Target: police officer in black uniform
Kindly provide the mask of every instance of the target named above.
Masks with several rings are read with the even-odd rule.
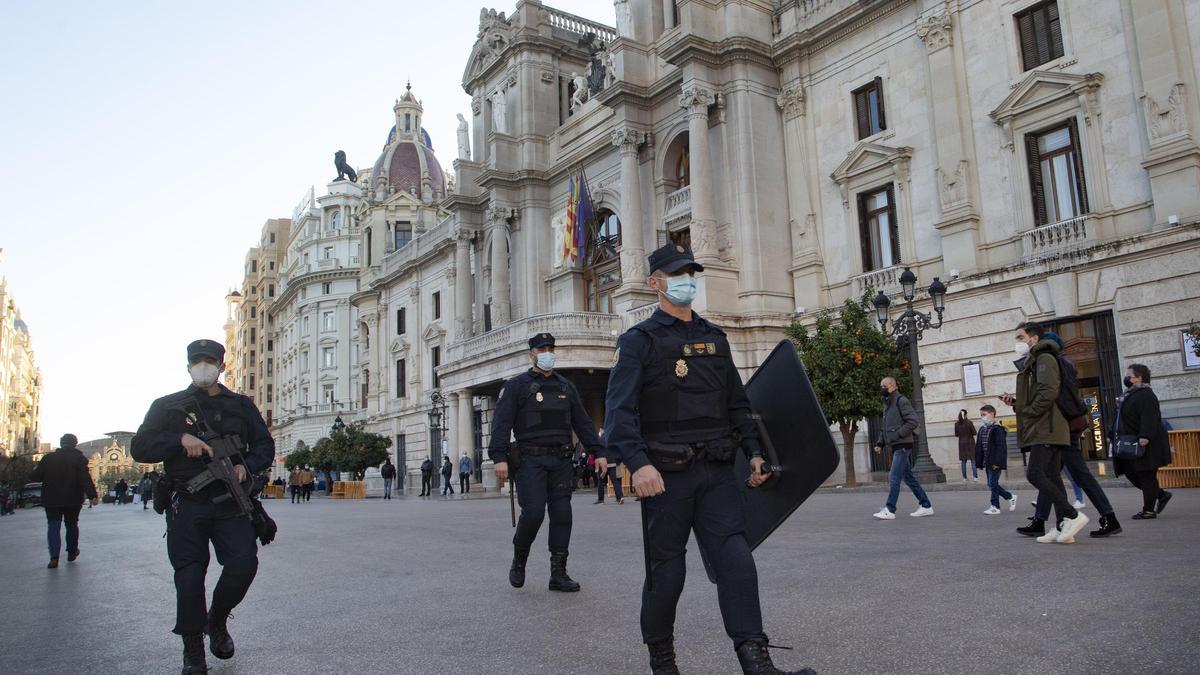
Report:
[[[507,480],[512,462],[521,513],[513,540],[514,556],[509,576],[511,585],[518,588],[524,586],[526,562],[533,542],[548,510],[550,521],[548,543],[551,559],[550,590],[570,592],[579,591],[580,585],[568,576],[566,566],[572,522],[570,500],[572,492],[573,464],[572,429],[584,445],[593,452],[600,452],[603,446],[574,386],[567,378],[555,372],[555,339],[550,333],[540,333],[529,340],[531,367],[529,371],[506,381],[502,388],[493,420],[489,451],[499,481]],[[510,449],[510,433],[515,435],[516,441]]]
[[[245,445],[244,457],[232,460],[242,481],[272,465],[275,447],[262,416],[250,398],[230,391],[216,381],[224,368],[224,347],[213,340],[197,340],[187,346],[188,368],[193,386],[154,401],[131,443],[131,454],[136,461],[148,464],[163,462],[166,480],[173,489],[166,512],[168,557],[173,567],[178,615],[173,632],[182,636],[184,644],[183,673],[207,673],[203,635],[208,634],[210,651],[219,659],[229,659],[234,655],[234,644],[226,625],[230,612],[241,602],[257,572],[256,530],[248,517],[239,517],[232,499],[219,500],[228,488],[214,481],[197,494],[189,494],[184,485],[205,469],[204,454],[212,455],[212,449],[198,437],[201,426],[222,435],[237,435]],[[210,540],[223,569],[213,593],[212,606],[206,608],[205,585]]]
[[[615,364],[610,374],[606,400],[606,457],[597,461],[599,471],[618,457],[633,473],[633,490],[643,501],[650,573],[642,592],[641,633],[649,649],[652,672],[677,675],[673,639],[676,607],[685,582],[685,544],[693,528],[715,572],[721,616],[745,674],[779,674],[767,651],[768,639],[763,631],[755,564],[745,534],[745,512],[733,466],[734,452],[746,452],[752,468],[750,484],[757,487],[770,477],[760,471],[763,461],[757,428],[725,334],[690,309],[696,293],[695,272],[703,271],[686,245],[668,244],[649,255],[650,285],[660,296],[659,307],[653,315],[619,337]]]

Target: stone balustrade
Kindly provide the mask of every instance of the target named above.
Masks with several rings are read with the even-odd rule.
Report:
[[[570,312],[545,314],[524,318],[481,335],[451,344],[447,349],[447,362],[457,362],[468,359],[527,349],[527,340],[533,334],[545,332],[552,333],[559,342],[582,339],[606,341],[615,346],[616,339],[622,329],[621,317],[613,314],[586,312]]]
[[[446,218],[434,227],[415,237],[406,245],[386,256],[382,264],[382,274],[386,276],[395,272],[405,266],[414,263],[438,248],[445,245],[454,245],[450,236],[452,219]]]
[[[668,228],[684,220],[690,220],[692,211],[691,204],[691,186],[689,185],[670,193],[666,196],[664,214],[664,225]]]
[[[589,32],[596,34],[599,40],[606,43],[612,42],[618,37],[615,29],[603,25],[575,15],[567,13],[557,9],[545,7],[549,17],[549,22],[553,28],[575,33],[581,36]]]
[[[1092,242],[1089,238],[1088,223],[1089,216],[1084,215],[1032,229],[1021,234],[1023,260],[1027,262],[1066,257],[1088,246]]]
[[[902,270],[902,266],[893,266],[868,272],[852,278],[852,297],[857,298],[861,297],[864,292],[870,289],[874,292],[883,291],[890,296],[901,291],[898,279]]]

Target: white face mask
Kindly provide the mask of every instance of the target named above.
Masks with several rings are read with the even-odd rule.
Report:
[[[189,366],[188,370],[194,385],[200,388],[206,389],[215,384],[219,375],[219,367],[214,364],[202,362]]]
[[[556,362],[556,355],[552,352],[543,352],[537,354],[536,359],[537,367],[542,370],[547,371],[553,370]]]
[[[1014,343],[1014,351],[1019,357],[1023,357],[1029,354],[1030,349],[1029,345],[1023,341],[1019,340]]]
[[[990,425],[995,421],[991,418],[987,416],[981,416],[980,420],[983,425]]]

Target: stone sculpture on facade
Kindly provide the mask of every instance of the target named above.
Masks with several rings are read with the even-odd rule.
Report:
[[[589,100],[587,79],[578,73],[573,71],[571,78],[574,90],[571,99],[571,111],[575,112],[585,104]]]
[[[1162,106],[1147,94],[1143,96],[1143,100],[1150,138],[1154,140],[1175,134],[1185,129],[1185,111],[1184,83],[1177,83],[1172,87],[1167,96],[1166,105]]]
[[[348,179],[353,182],[357,182],[357,174],[353,168],[349,166],[346,160],[346,154],[342,149],[335,152],[335,166],[338,172],[335,181]]]
[[[603,90],[606,78],[605,71],[605,65],[602,58],[602,54],[607,51],[605,44],[598,41],[595,33],[587,32],[578,40],[578,45],[589,52],[589,67],[586,80],[589,97]]]
[[[503,89],[498,89],[489,99],[492,106],[492,110],[493,132],[506,133],[506,91]]]
[[[458,121],[457,134],[458,158],[464,160],[470,160],[469,126],[463,115],[460,112],[457,116]]]

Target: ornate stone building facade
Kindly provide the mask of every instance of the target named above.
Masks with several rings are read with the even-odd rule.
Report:
[[[226,345],[226,363],[233,363],[232,369],[227,365],[225,384],[233,390],[250,396],[270,423],[271,407],[274,397],[275,342],[273,338],[274,328],[270,311],[282,288],[282,267],[291,225],[289,219],[268,219],[261,228],[258,245],[248,250],[244,260],[244,277],[240,294],[225,297],[230,311],[236,310],[236,333],[232,345]]]
[[[42,391],[42,378],[36,363],[29,330],[21,315],[4,279],[0,277],[0,455],[11,456],[37,453],[40,445],[40,407]]]
[[[650,313],[655,298],[645,288],[645,253],[668,241],[689,241],[705,267],[696,308],[727,329],[738,365],[748,375],[796,318],[806,323],[867,291],[899,292],[898,275],[910,266],[926,287],[936,276],[949,283],[944,325],[921,342],[932,458],[949,467],[957,458],[952,423],[959,408],[972,411],[1013,386],[1012,329],[1026,319],[1048,322],[1063,336],[1096,412],[1096,433],[1086,449],[1094,459],[1107,455],[1102,434],[1128,362],[1150,365],[1165,415],[1184,427],[1200,421],[1200,374],[1188,368],[1179,343],[1200,299],[1200,101],[1197,97],[1200,5],[1176,0],[1036,0],[797,0],[778,2],[621,0],[614,28],[525,0],[510,14],[484,9],[462,80],[473,101],[469,123],[461,123],[453,190],[432,167],[416,101],[401,100],[383,157],[355,183],[334,182],[325,201],[349,206],[363,254],[346,278],[350,333],[334,339],[349,371],[337,380],[360,388],[349,416],[397,439],[410,470],[428,455],[478,453],[501,381],[527,368],[526,338],[546,330],[558,336],[561,369],[574,378],[598,421],[617,334]],[[569,183],[587,177],[596,211],[580,261],[562,261],[562,231]],[[429,392],[437,389],[447,403],[448,438],[428,426]],[[962,366],[978,362],[983,393],[967,393]],[[412,142],[417,165],[395,160],[394,144]],[[310,278],[286,273],[288,288]],[[871,471],[865,452],[856,465]]]

